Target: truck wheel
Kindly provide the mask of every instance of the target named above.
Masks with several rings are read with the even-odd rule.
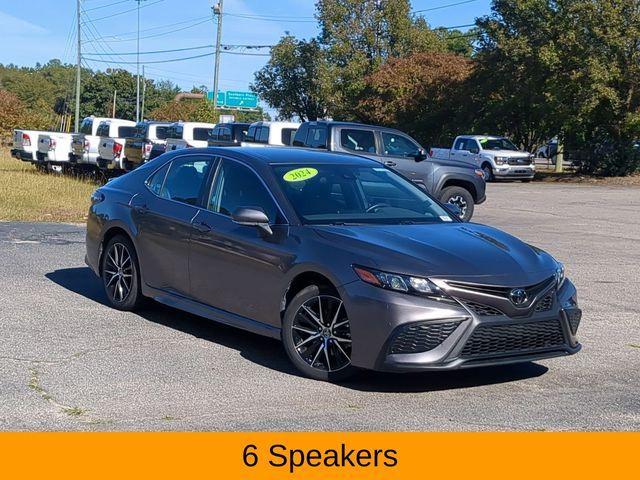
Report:
[[[482,167],[483,173],[484,171],[484,176],[485,182],[490,182],[494,180],[494,176],[492,168],[490,164],[484,164]]]
[[[470,221],[473,215],[475,203],[473,197],[469,191],[462,187],[456,186],[450,186],[443,190],[440,197],[441,202],[455,204],[460,208],[461,212],[460,218],[464,221]]]

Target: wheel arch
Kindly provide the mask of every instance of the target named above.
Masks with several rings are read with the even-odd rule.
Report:
[[[108,242],[113,238],[118,235],[122,235],[128,238],[132,243],[137,251],[137,247],[133,238],[131,234],[123,225],[117,224],[113,224],[105,230],[101,240],[100,245],[98,264],[98,270],[100,275],[102,275],[102,267],[103,259],[105,248]]]
[[[309,286],[314,285],[321,286],[334,290],[337,295],[339,295],[337,283],[323,273],[316,270],[309,269],[297,273],[289,282],[287,287],[282,296],[280,307],[280,315],[281,321],[284,317],[284,314],[291,301],[300,291]]]
[[[463,188],[469,192],[473,198],[474,201],[477,201],[478,197],[477,191],[475,187],[472,182],[467,181],[460,179],[453,178],[445,180],[441,188],[442,193],[446,188],[455,186]]]

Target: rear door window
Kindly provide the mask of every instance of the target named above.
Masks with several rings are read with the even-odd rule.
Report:
[[[261,143],[268,143],[269,137],[269,127],[263,125],[260,129],[259,135],[257,139],[255,140]]]
[[[257,128],[256,126],[250,126],[247,133],[245,137],[245,141],[250,142],[254,142]]]
[[[130,137],[134,135],[136,131],[136,128],[132,126],[119,126],[118,129],[117,134],[117,138],[125,138]]]
[[[193,129],[193,139],[199,141],[205,141],[208,139],[209,133],[211,130],[204,127],[198,127]]]
[[[231,140],[231,128],[229,127],[223,127],[220,132],[220,138],[221,140],[230,142]]]
[[[184,203],[191,205],[197,205],[199,200],[201,191],[206,179],[211,165],[213,161],[212,157],[195,156],[189,155],[190,156],[179,157],[172,162],[160,192],[161,197]]]
[[[107,123],[101,123],[98,127],[96,131],[96,135],[102,137],[109,137],[109,133],[110,125]]]
[[[154,194],[159,195],[162,190],[168,169],[169,171],[170,163],[168,163],[149,177],[146,182],[145,182],[147,186]]]
[[[357,152],[376,153],[375,138],[373,130],[355,129],[342,129],[340,135],[341,146],[346,149]]]
[[[283,128],[281,134],[281,141],[283,145],[291,145],[291,141],[293,136],[295,135],[296,129],[292,128]]]
[[[153,134],[150,132],[149,136],[151,139],[152,135],[154,139],[164,140],[168,138],[169,128],[169,126],[160,126],[162,125],[154,127],[155,133]]]
[[[244,126],[237,125],[232,127],[233,131],[233,139],[236,141],[241,142],[239,141],[244,141],[248,132],[248,128],[246,125]]]
[[[315,126],[310,128],[307,136],[305,145],[312,148],[320,148],[327,149],[327,128],[324,126]]]
[[[84,119],[80,127],[79,132],[87,135],[91,135],[92,131],[93,120],[91,119]]]
[[[303,123],[296,132],[293,140],[292,145],[301,147],[305,146],[307,134],[308,132],[309,126],[307,123]]]

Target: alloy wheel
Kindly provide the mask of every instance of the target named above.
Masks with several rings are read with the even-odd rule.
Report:
[[[308,300],[302,304],[296,313],[292,325],[292,333],[295,349],[300,358],[313,368],[328,372],[335,372],[351,365],[351,339],[350,326],[343,303],[339,298],[328,295],[319,295]]]
[[[460,210],[460,218],[464,218],[466,214],[467,208],[468,207],[467,202],[462,195],[455,195],[450,197],[447,203],[449,203],[454,204],[458,206]]]
[[[112,299],[116,302],[122,303],[130,294],[133,280],[133,265],[130,253],[125,245],[121,243],[114,243],[106,254],[106,260],[104,270],[104,279],[106,288]]]

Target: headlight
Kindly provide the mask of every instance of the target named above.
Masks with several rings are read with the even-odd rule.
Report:
[[[495,157],[495,160],[496,164],[501,165],[502,165],[508,162],[508,161],[507,157]]]
[[[442,290],[427,278],[409,276],[400,274],[390,273],[358,266],[353,266],[354,270],[360,279],[367,283],[384,289],[416,295],[432,297],[438,299],[451,299]]]
[[[565,273],[564,266],[563,264],[558,262],[558,266],[557,266],[555,274],[557,289],[560,289],[565,280]]]

